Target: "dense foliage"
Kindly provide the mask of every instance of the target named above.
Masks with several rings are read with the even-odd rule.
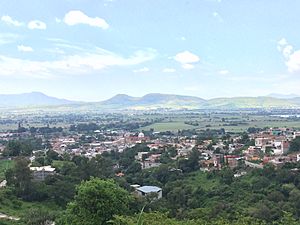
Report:
[[[267,165],[262,169],[251,169],[241,165],[234,170],[225,167],[219,171],[203,172],[199,170],[199,153],[194,149],[186,159],[180,158],[174,161],[169,159],[174,156],[174,148],[166,148],[165,163],[159,167],[146,170],[142,170],[139,164],[135,162],[134,157],[138,152],[147,152],[151,150],[141,143],[120,153],[114,152],[104,154],[91,159],[79,156],[60,156],[49,150],[46,155],[47,160],[56,168],[57,174],[50,176],[43,182],[34,181],[28,167],[28,161],[24,158],[15,159],[14,167],[6,171],[6,178],[9,186],[4,196],[16,196],[24,202],[47,204],[51,203],[64,212],[55,214],[33,211],[26,213],[34,215],[40,214],[36,221],[56,219],[58,224],[104,224],[111,219],[113,224],[137,224],[138,221],[143,220],[143,224],[165,224],[159,221],[167,221],[167,224],[299,224],[300,212],[300,163],[291,163],[276,169],[272,165]],[[142,198],[135,198],[129,194],[133,191],[129,184],[154,185],[161,187],[163,191],[163,198],[153,202]],[[233,176],[240,171],[247,171],[246,175],[238,177]],[[114,175],[122,171],[126,175],[120,178]],[[250,139],[244,134],[242,141],[247,143]],[[32,220],[26,224],[40,224]],[[30,221],[25,215],[22,221]],[[9,199],[13,197],[3,197]],[[143,208],[143,213],[139,214]]]
[[[111,180],[104,181],[97,178],[93,178],[90,180],[82,183],[77,189],[77,193],[75,196],[73,201],[68,204],[67,209],[63,216],[58,220],[57,224],[62,225],[64,224],[67,225],[71,224],[76,225],[85,225],[104,224],[111,219],[112,219],[113,215],[124,214],[128,211],[128,207],[130,199],[129,193],[117,185]]]

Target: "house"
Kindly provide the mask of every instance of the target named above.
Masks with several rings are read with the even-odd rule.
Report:
[[[255,146],[258,147],[264,147],[266,145],[270,144],[272,139],[269,137],[258,137],[260,138],[256,138],[255,141]]]
[[[238,161],[240,158],[239,156],[231,155],[225,155],[224,158],[225,163],[227,163],[230,168],[233,169],[238,166]]]
[[[287,154],[286,153],[288,152],[290,145],[289,141],[285,140],[275,140],[273,143],[274,148],[273,150],[275,155]]]
[[[55,168],[54,168],[50,166],[44,166],[40,167],[30,167],[30,169],[33,173],[33,176],[34,180],[38,181],[42,181],[45,180],[46,177],[50,175],[54,175],[55,173]]]
[[[162,198],[162,189],[156,186],[144,186],[136,188],[136,192],[138,195],[139,196],[146,196],[152,194],[152,193],[157,194],[157,197],[155,198],[159,199]]]
[[[138,153],[135,157],[136,160],[141,161],[142,161],[148,156],[149,152],[138,152]]]
[[[140,162],[142,169],[149,169],[154,167],[158,167],[162,164],[158,162],[154,162],[146,160],[142,162]]]

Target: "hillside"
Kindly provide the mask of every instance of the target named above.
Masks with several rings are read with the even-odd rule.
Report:
[[[55,97],[48,96],[40,92],[33,92],[29,93],[17,94],[12,94],[0,95],[0,106],[3,107],[9,107],[38,106],[48,106],[59,105],[72,104],[76,103],[76,102],[64,99],[55,98]]]
[[[143,109],[152,108],[150,109],[159,108],[197,108],[201,105],[205,104],[206,100],[196,97],[176,95],[154,93],[152,94],[148,94],[142,97],[137,98],[126,95],[117,95],[112,98],[105,101],[99,103],[100,108],[102,106],[116,108],[121,107],[135,109]]]
[[[297,101],[293,101],[292,99],[282,99],[270,97],[236,97],[232,98],[218,98],[212,99],[208,101],[209,108],[232,108],[236,109],[241,108],[299,108],[300,104],[297,104]]]
[[[99,107],[123,108],[130,109],[154,109],[158,108],[187,109],[222,109],[265,108],[300,108],[300,98],[296,98],[286,99],[263,96],[259,97],[244,97],[222,98],[217,98],[206,100],[197,97],[176,95],[160,94],[148,94],[142,97],[137,98],[126,95],[118,95],[108,100],[99,103]]]
[[[203,99],[198,97],[168,94],[164,94],[154,93],[145,95],[141,97],[134,97],[123,94],[119,94],[107,100],[99,102],[79,102],[51,97],[39,92],[33,92],[31,93],[8,95],[0,95],[0,108],[29,108],[33,110],[40,109],[53,111],[87,111],[110,110],[139,110],[162,109],[231,109],[260,108],[300,108],[300,97],[298,97],[287,99],[264,96],[258,97],[244,97],[222,98],[215,98],[208,100]]]

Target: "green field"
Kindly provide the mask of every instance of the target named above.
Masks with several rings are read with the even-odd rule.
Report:
[[[203,130],[208,129],[217,129],[224,128],[228,132],[244,132],[250,127],[264,128],[265,127],[278,127],[295,128],[300,129],[300,119],[284,118],[265,116],[260,116],[243,114],[239,115],[219,114],[211,114],[210,116],[204,115],[169,115],[168,117],[164,116],[162,122],[152,124],[148,126],[140,128],[140,130],[148,130],[153,129],[158,132],[169,131],[175,131],[185,129],[199,129]],[[193,125],[185,124],[185,122],[191,122],[198,123],[198,125]]]
[[[155,123],[153,124],[142,128],[141,130],[146,130],[155,129],[153,130],[159,132],[168,131],[175,131],[185,129],[191,129],[194,127],[192,126],[187,124],[183,124],[185,123],[180,121],[177,121],[173,122],[167,122]]]

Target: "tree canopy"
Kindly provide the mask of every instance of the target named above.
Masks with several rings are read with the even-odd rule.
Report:
[[[58,222],[58,224],[73,225],[85,225],[104,224],[108,221],[113,218],[114,215],[121,215],[127,212],[130,200],[130,197],[128,192],[117,185],[114,181],[110,180],[102,180],[98,178],[92,178],[91,180],[83,182],[77,187],[77,193],[74,198],[74,201],[68,204],[66,212]]]

